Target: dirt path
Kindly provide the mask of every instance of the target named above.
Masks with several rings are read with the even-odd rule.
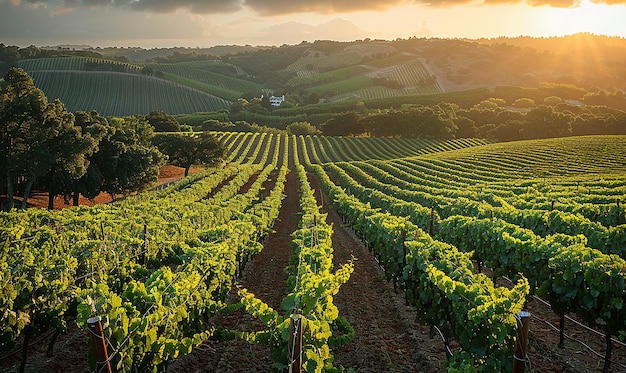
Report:
[[[340,217],[328,204],[328,198],[324,195],[323,202],[324,211],[328,213],[328,222],[333,224],[334,233],[333,238],[334,262],[336,267],[354,258],[355,269],[349,281],[342,286],[334,301],[340,311],[340,315],[345,317],[355,330],[355,339],[341,350],[335,352],[336,364],[349,368],[353,368],[358,372],[440,372],[443,355],[443,344],[428,338],[428,329],[419,325],[414,322],[415,315],[411,308],[405,305],[403,293],[395,293],[392,285],[386,281],[381,270],[371,254],[349,228],[343,226]],[[320,205],[320,188],[316,178],[310,176],[309,181],[315,191]]]
[[[385,281],[381,271],[371,255],[361,244],[351,230],[342,226],[339,216],[327,206],[325,197],[324,211],[329,212],[328,219],[334,226],[333,244],[335,265],[341,265],[356,256],[355,270],[347,284],[343,285],[335,300],[342,316],[346,317],[355,330],[355,339],[341,350],[335,352],[336,357],[334,365],[341,365],[359,372],[440,372],[443,355],[443,344],[428,338],[428,329],[413,323],[414,315],[410,307],[405,305],[403,295],[394,293],[393,286]],[[287,292],[285,269],[289,263],[291,233],[297,229],[299,208],[298,203],[298,190],[294,173],[289,173],[287,179],[286,192],[287,196],[274,229],[275,233],[270,234],[264,242],[264,248],[246,267],[239,283],[275,309],[279,309],[281,300]],[[269,372],[272,363],[267,349],[238,340],[228,341],[208,341],[189,356],[183,357],[171,365],[169,372]],[[220,316],[216,323],[226,328],[241,330],[258,330],[263,326],[244,311],[239,311],[233,315]],[[318,181],[312,177],[310,181],[313,188],[319,191]],[[232,295],[231,301],[236,302],[238,297]]]
[[[328,216],[328,222],[333,224],[334,264],[338,266],[354,258],[355,269],[349,281],[343,285],[334,300],[342,316],[346,318],[355,330],[354,340],[336,353],[334,365],[353,369],[357,372],[441,372],[444,357],[443,344],[439,338],[429,339],[428,328],[414,322],[415,313],[405,304],[402,292],[396,294],[369,252],[349,228],[343,226],[337,213],[331,208],[327,196],[321,197],[318,180],[311,176],[309,181]],[[283,207],[274,227],[274,232],[264,241],[264,249],[248,263],[238,283],[275,309],[279,309],[281,300],[287,293],[287,275],[285,271],[291,254],[291,233],[297,229],[299,208],[299,194],[295,175],[292,171],[287,177]],[[192,373],[197,372],[269,372],[273,363],[268,349],[242,340],[210,341],[204,343],[187,356],[183,356],[170,364],[168,372]],[[594,356],[573,341],[566,340],[566,349],[557,349],[558,335],[535,319],[531,327],[531,352],[532,372],[601,372],[601,357]],[[56,344],[54,357],[45,357],[45,341],[32,348],[28,361],[26,372],[87,372],[87,348],[84,331],[78,330],[71,321],[68,333],[62,334]],[[264,330],[263,325],[241,309],[233,314],[216,317],[215,324],[233,330]],[[567,332],[578,338],[595,341],[601,353],[602,339],[582,330],[578,331],[570,322],[567,327]],[[17,354],[0,362],[0,371],[16,372],[21,357]],[[556,323],[554,314],[531,301],[529,305],[533,314]],[[624,372],[624,349],[615,344],[614,359],[622,363],[613,367],[612,372]],[[234,290],[227,301],[236,304],[239,300]],[[272,186],[269,180],[264,186],[267,192]]]
[[[283,201],[283,206],[274,227],[274,233],[269,234],[263,243],[264,248],[252,261],[248,262],[238,282],[241,287],[245,288],[274,309],[279,310],[281,301],[287,293],[287,274],[285,270],[289,263],[291,252],[290,244],[291,240],[291,233],[297,229],[299,205],[299,199],[297,182],[293,173],[288,173],[286,181],[286,197]],[[182,357],[171,364],[168,372],[192,373],[197,372],[269,372],[273,362],[270,356],[269,349],[242,340],[216,341],[209,340],[189,355]],[[231,315],[221,315],[216,318],[216,325],[232,330],[250,331],[264,329],[263,325],[244,310],[240,310]],[[234,288],[227,301],[231,303],[237,303],[239,299]]]

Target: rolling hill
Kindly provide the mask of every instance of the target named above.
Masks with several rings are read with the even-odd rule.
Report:
[[[287,95],[287,108],[320,102],[351,102],[392,99],[406,96],[411,103],[416,97],[483,88],[495,91],[504,87],[534,88],[544,84],[572,85],[588,92],[623,90],[626,85],[626,42],[622,39],[583,34],[559,38],[538,39],[528,38],[505,38],[485,40],[429,39],[364,40],[349,42],[319,41],[273,47],[229,47],[201,49],[178,48],[151,50],[116,48],[85,48],[80,53],[101,57],[75,57],[78,52],[66,51],[71,57],[59,57],[63,51],[56,51],[53,58],[23,59],[11,62],[0,61],[5,66],[12,64],[25,69],[50,99],[59,98],[72,110],[95,110],[105,115],[145,114],[158,108],[172,114],[217,111],[228,108],[240,98],[250,99],[264,95]],[[571,62],[572,55],[577,56],[575,63]],[[583,97],[566,97],[579,100]]]

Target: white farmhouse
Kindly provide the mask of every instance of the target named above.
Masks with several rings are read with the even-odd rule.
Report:
[[[280,106],[283,101],[285,100],[285,96],[284,95],[280,96],[273,96],[273,95],[269,97],[269,101],[272,106],[276,106],[276,107]]]

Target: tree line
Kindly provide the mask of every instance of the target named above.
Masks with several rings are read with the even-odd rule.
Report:
[[[175,119],[161,112],[153,112],[146,116],[136,115],[121,118],[100,116],[96,111],[70,113],[59,99],[49,102],[44,93],[34,85],[32,78],[21,69],[11,68],[0,82],[0,164],[2,208],[8,210],[15,207],[17,193],[22,194],[21,208],[25,208],[32,189],[45,190],[49,196],[48,207],[53,208],[54,197],[60,195],[77,206],[80,194],[91,200],[101,193],[108,193],[113,198],[143,190],[157,182],[160,169],[165,162],[188,169],[193,164],[215,165],[225,158],[226,150],[213,135],[207,134],[193,137],[180,134],[171,134],[168,141],[155,141],[155,126],[160,130],[180,130],[180,125],[172,124]]]
[[[577,106],[564,103],[535,105],[531,108],[518,109],[514,107],[500,107],[497,99],[490,99],[468,109],[464,109],[455,104],[443,102],[436,105],[405,105],[399,109],[388,109],[369,111],[351,111],[335,115],[321,126],[322,134],[334,136],[358,136],[444,139],[463,138],[484,138],[496,141],[510,141],[586,135],[615,134],[626,134],[626,112],[604,106]]]
[[[470,137],[484,138],[496,141],[506,141],[600,134],[626,134],[626,94],[621,91],[609,92],[605,91],[589,92],[576,86],[563,84],[543,84],[539,87],[498,86],[492,91],[486,88],[429,95],[398,97],[363,101],[347,101],[300,105],[294,102],[292,95],[287,94],[285,102],[279,107],[272,107],[261,98],[241,99],[231,104],[230,110],[215,112],[187,114],[176,116],[180,121],[189,125],[195,130],[224,130],[262,132],[283,131],[292,122],[307,122],[321,130],[324,135],[341,136],[400,137],[443,139]],[[223,129],[225,123],[230,123],[230,129]],[[221,126],[214,125],[215,121],[222,122]]]

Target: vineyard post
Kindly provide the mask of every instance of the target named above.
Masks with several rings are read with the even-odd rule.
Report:
[[[33,333],[32,329],[32,325],[29,325],[31,326],[26,329],[25,329],[23,334],[24,336],[22,351],[22,355],[20,365],[20,369],[19,367],[18,373],[23,373],[25,372],[26,362],[28,356],[28,352],[29,342],[31,337]]]
[[[61,332],[62,331],[58,328],[57,327],[53,335],[50,340],[46,353],[46,356],[51,357],[54,355],[54,345],[57,339]]]
[[[109,359],[108,354],[106,341],[103,332],[102,327],[101,320],[99,316],[95,316],[87,320],[88,328],[92,342],[93,343],[96,357],[96,371],[101,372],[112,373],[112,370]]]
[[[103,221],[101,221],[100,228],[101,228],[102,240],[104,241],[106,240],[105,236],[104,225]]]
[[[555,202],[556,201],[552,200],[551,203],[550,211],[553,211],[554,210],[554,206]]]
[[[300,373],[302,368],[302,339],[303,335],[302,324],[301,316],[295,312],[290,319],[289,350],[289,373]]]
[[[527,353],[528,340],[528,336],[529,322],[531,314],[525,311],[520,311],[516,316],[517,323],[516,334],[514,358],[513,367],[513,373],[523,373],[525,369]]]
[[[564,338],[565,318],[565,313],[566,312],[562,311],[559,316],[560,316],[559,331],[559,345],[557,345],[561,348],[564,348]]]
[[[604,328],[605,333],[606,349],[603,369],[603,373],[607,373],[610,371],[612,348],[611,334],[608,326],[605,323]]]

